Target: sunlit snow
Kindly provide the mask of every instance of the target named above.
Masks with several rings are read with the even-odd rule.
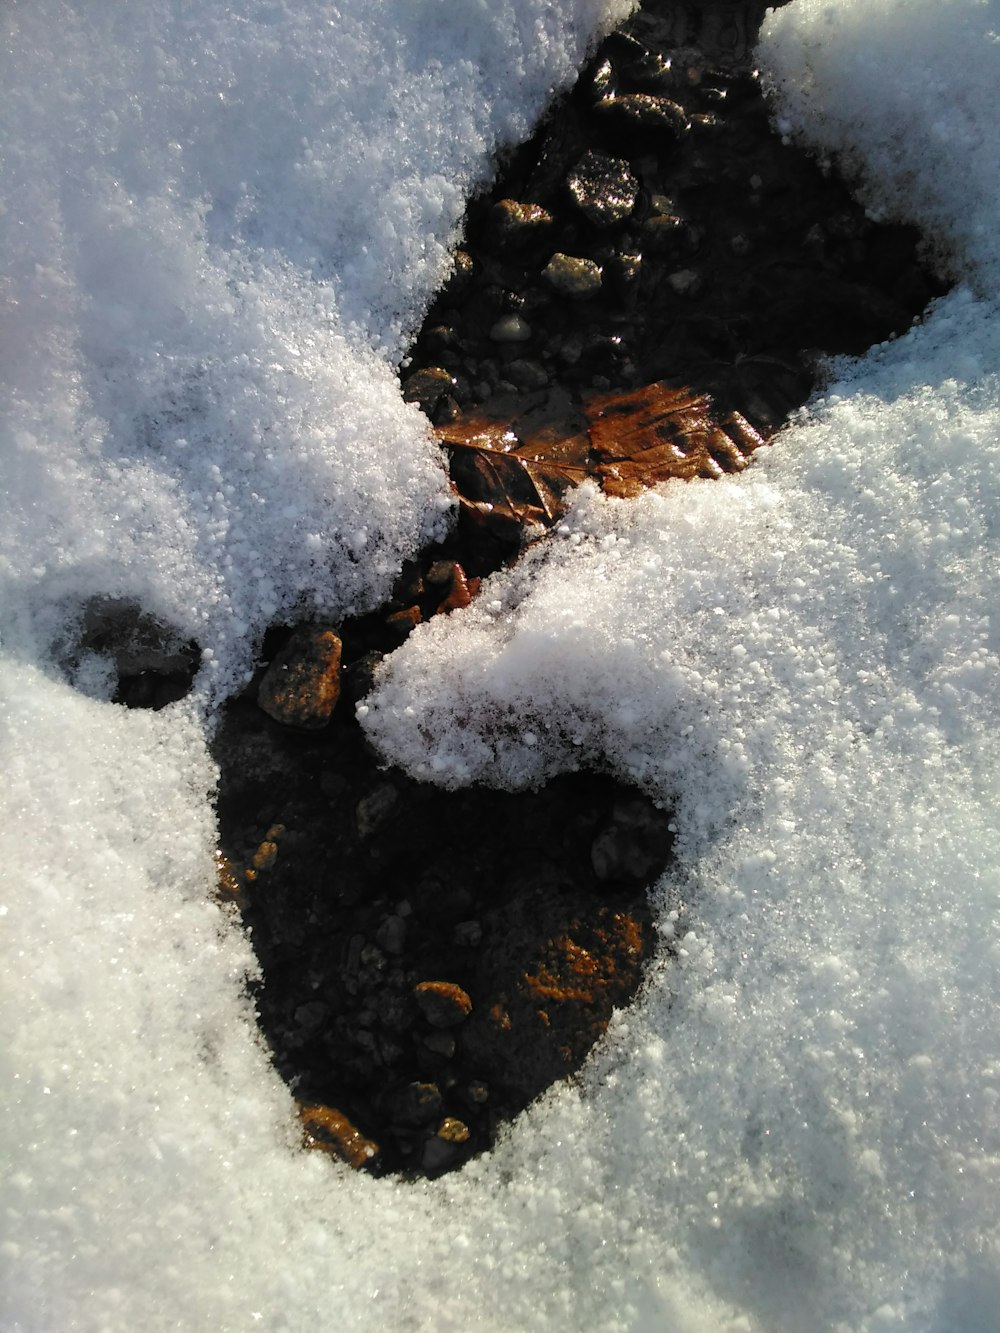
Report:
[[[920,222],[958,285],[906,337],[835,369],[824,392],[741,478],[677,486],[624,503],[583,492],[561,530],[461,612],[420,627],[384,670],[363,720],[388,757],[436,781],[520,784],[587,762],[633,777],[675,807],[681,867],[658,888],[660,930],[676,947],[573,1085],[557,1088],[461,1175],[418,1186],[361,1178],[299,1148],[291,1097],[267,1063],[242,991],[250,947],[211,899],[214,776],[205,743],[214,705],[244,677],[267,621],[298,604],[339,614],[380,600],[405,554],[448,519],[443,473],[419,414],[400,401],[394,366],[445,268],[464,198],[496,141],[523,137],[553,89],[571,80],[591,34],[628,7],[594,0],[239,5],[198,0],[112,5],[8,4],[0,62],[3,155],[0,497],[0,791],[1,1322],[5,1329],[488,1329],[991,1330],[1000,1304],[1000,1052],[997,1045],[1000,732],[996,613],[1000,579],[1000,157],[1000,6],[987,0],[798,0],[769,18],[761,51],[782,131],[844,156],[870,209]],[[95,593],[131,596],[210,650],[192,698],[157,713],[128,712],[66,682],[50,651]]]

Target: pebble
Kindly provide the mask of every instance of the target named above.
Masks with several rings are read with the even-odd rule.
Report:
[[[391,1100],[393,1118],[396,1122],[416,1127],[430,1123],[440,1118],[443,1108],[443,1098],[438,1084],[426,1082],[412,1082],[397,1090]]]
[[[322,1105],[303,1105],[298,1109],[305,1132],[307,1147],[322,1150],[357,1169],[374,1164],[380,1150],[377,1143],[365,1137],[342,1112],[333,1107]]]
[[[467,993],[454,983],[443,981],[426,981],[418,984],[414,989],[414,995],[425,1019],[435,1028],[449,1028],[459,1025],[467,1019],[472,1010],[472,1002]]]
[[[376,943],[388,953],[398,956],[403,952],[405,945],[407,930],[406,922],[398,915],[390,915],[381,925],[376,934]]]
[[[475,920],[469,920],[458,923],[454,930],[453,937],[455,944],[461,947],[477,947],[482,943],[483,931],[481,923]]]
[[[566,180],[571,198],[582,213],[595,227],[608,228],[623,222],[633,211],[638,191],[638,181],[626,161],[595,150],[588,150],[581,157]]]
[[[574,299],[588,299],[600,292],[602,285],[602,270],[594,261],[557,252],[552,257],[542,273],[542,277],[554,291],[561,295]]]
[[[492,341],[500,343],[518,343],[530,340],[532,333],[530,326],[521,316],[515,313],[508,313],[497,320],[490,328],[489,336]]]
[[[549,383],[549,376],[543,367],[538,362],[525,359],[515,359],[509,363],[506,369],[509,377],[518,388],[526,392],[533,392],[547,387]]]
[[[384,783],[377,787],[358,802],[355,811],[355,819],[358,835],[363,839],[369,838],[383,822],[397,802],[398,794],[392,783]]]
[[[503,199],[495,203],[490,213],[490,226],[497,241],[501,247],[532,242],[553,225],[553,215],[538,204],[520,202],[510,199]]]
[[[442,1056],[447,1059],[451,1059],[454,1055],[456,1047],[456,1040],[450,1033],[440,1030],[436,1030],[427,1034],[423,1039],[424,1046],[434,1053]]]
[[[328,724],[340,696],[340,670],[342,646],[339,636],[331,629],[313,625],[302,625],[295,630],[285,646],[276,656],[263,676],[258,689],[257,702],[266,713],[282,725],[308,730],[321,729]]]
[[[627,131],[665,131],[676,137],[683,134],[690,126],[684,109],[670,99],[643,93],[610,96],[597,103],[596,110],[607,120],[620,125]]]
[[[694,297],[701,291],[703,284],[700,274],[693,269],[681,269],[668,275],[667,280],[672,289],[680,296]]]
[[[432,415],[442,395],[450,394],[456,385],[455,379],[448,370],[438,365],[418,370],[412,374],[403,382],[402,393],[405,401],[419,404],[427,415]]]

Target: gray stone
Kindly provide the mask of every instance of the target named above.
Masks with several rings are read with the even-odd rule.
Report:
[[[509,313],[500,317],[491,327],[489,335],[492,341],[500,343],[518,343],[530,340],[532,333],[530,326],[521,316],[515,313]]]
[[[481,923],[475,920],[458,922],[454,929],[453,938],[455,943],[461,947],[478,947],[482,941],[483,931]]]
[[[669,274],[667,280],[672,289],[680,296],[691,297],[697,296],[701,291],[703,284],[701,277],[694,269],[682,269]]]
[[[406,923],[399,915],[390,915],[380,926],[376,934],[376,941],[388,954],[401,955],[405,946],[407,927]]]
[[[539,363],[525,359],[518,359],[509,363],[506,369],[510,380],[520,389],[527,392],[535,391],[547,387],[549,380],[549,376],[545,370]]]

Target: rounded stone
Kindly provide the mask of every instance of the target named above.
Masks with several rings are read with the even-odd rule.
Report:
[[[442,396],[450,394],[456,384],[454,377],[443,367],[435,366],[421,369],[408,376],[402,387],[404,401],[417,403],[426,413],[431,414]]]
[[[567,179],[567,186],[572,200],[588,220],[595,226],[603,229],[617,225],[629,217],[634,208],[639,186],[638,180],[626,161],[595,150],[588,150],[581,157]]]
[[[602,270],[594,261],[576,257],[557,252],[552,257],[542,273],[542,277],[554,291],[561,295],[574,299],[588,299],[598,294],[602,285]]]
[[[489,335],[492,341],[500,343],[516,343],[529,341],[532,335],[531,329],[527,322],[519,315],[515,313],[509,313],[502,316],[492,325]]]
[[[464,1022],[472,1011],[472,1001],[466,992],[454,983],[443,981],[426,981],[418,984],[414,989],[414,995],[424,1017],[431,1026],[439,1028],[448,1028],[456,1026]]]

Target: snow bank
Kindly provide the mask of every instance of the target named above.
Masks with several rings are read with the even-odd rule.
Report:
[[[258,4],[65,7],[44,1],[5,16],[5,436],[0,750],[4,773],[0,962],[4,1105],[0,1319],[8,1329],[465,1329],[989,1329],[1000,1297],[997,1224],[998,713],[997,674],[1000,407],[994,230],[1000,52],[994,4],[797,1],[771,18],[762,57],[780,87],[787,132],[809,134],[865,171],[870,205],[934,225],[966,281],[905,338],[837,371],[829,391],[740,479],[675,487],[627,505],[584,493],[560,533],[463,612],[420,629],[389,664],[364,720],[389,755],[437,780],[527,784],[586,760],[632,775],[675,805],[681,870],[660,888],[660,929],[675,947],[575,1085],[556,1088],[462,1176],[415,1188],[361,1179],[297,1151],[289,1095],[266,1067],[240,994],[251,951],[211,902],[211,771],[204,747],[205,706],[238,679],[273,608],[317,599],[333,612],[378,598],[402,554],[441,519],[441,473],[416,416],[400,404],[391,366],[443,268],[446,240],[494,136],[520,135],[610,5]],[[70,689],[48,659],[47,644],[91,593],[131,594],[213,650],[194,699],[155,715],[131,714]],[[944,95],[921,96],[930,69]]]

